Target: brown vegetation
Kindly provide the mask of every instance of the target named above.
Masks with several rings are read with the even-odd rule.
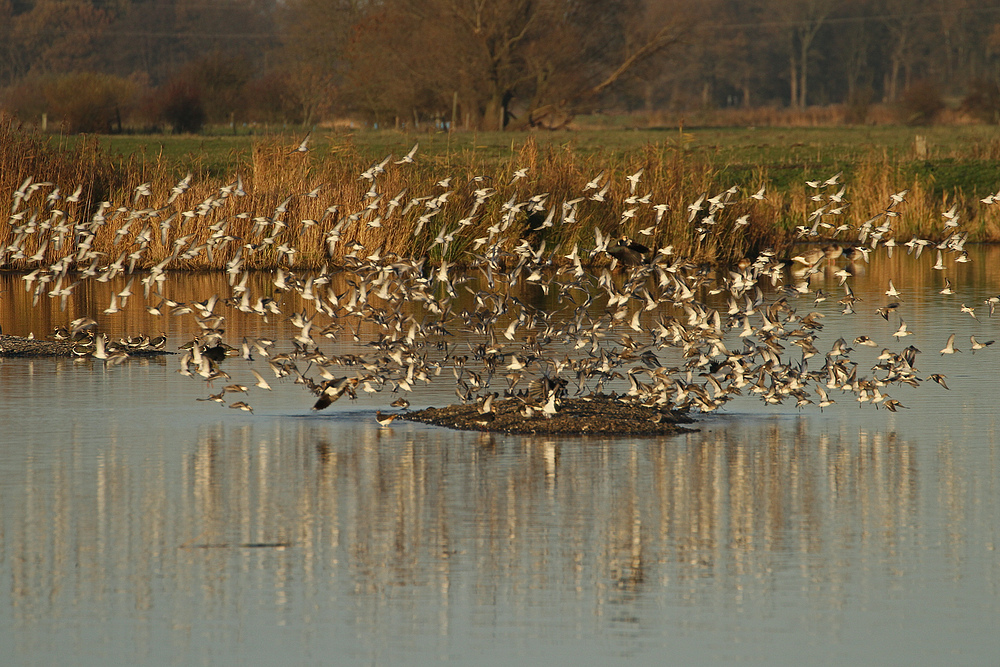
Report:
[[[20,244],[20,252],[6,252],[3,268],[26,269],[52,262],[66,253],[54,243],[45,244],[53,228],[75,229],[67,238],[76,238],[83,224],[94,227],[93,248],[111,259],[133,249],[145,227],[153,233],[136,265],[146,268],[171,256],[178,238],[189,237],[188,246],[196,248],[216,233],[228,236],[212,252],[174,257],[171,268],[220,269],[241,252],[247,267],[270,268],[286,262],[302,268],[342,263],[357,243],[367,252],[458,260],[489,236],[488,228],[504,218],[507,206],[546,192],[544,211],[554,210],[554,225],[530,231],[525,210],[514,216],[502,242],[506,248],[527,237],[535,247],[544,239],[548,252],[563,255],[592,246],[598,229],[605,237],[629,236],[655,249],[672,246],[677,255],[700,261],[731,262],[767,247],[781,248],[792,241],[796,227],[806,226],[816,205],[804,185],[781,191],[770,189],[770,176],[763,168],[725,199],[730,203],[716,213],[713,227],[707,229],[689,221],[688,206],[701,198],[714,196],[734,185],[705,159],[667,142],[619,155],[609,153],[585,154],[568,147],[541,147],[529,139],[500,161],[472,151],[440,155],[420,155],[414,164],[387,163],[377,182],[381,199],[366,196],[370,183],[358,175],[373,167],[348,140],[342,140],[326,158],[312,152],[289,152],[289,146],[270,141],[257,143],[249,160],[220,181],[200,175],[181,194],[171,194],[178,180],[173,166],[160,157],[147,161],[142,156],[112,157],[102,152],[95,142],[84,141],[71,150],[59,149],[7,118],[0,126],[0,200],[9,201],[30,177],[38,194],[21,200],[13,223],[0,227],[0,248]],[[979,214],[971,193],[956,191],[935,195],[932,180],[907,175],[908,165],[876,152],[854,166],[848,197],[851,205],[825,222],[856,227],[886,206],[892,193],[908,189],[905,208],[895,227],[900,238],[915,233],[934,239],[942,206],[960,203],[965,209],[972,240],[998,240],[1000,233],[992,213]],[[610,181],[605,201],[579,200],[575,219],[562,223],[562,203],[589,195],[583,186],[602,171]],[[624,176],[644,170],[636,195],[650,194],[647,205],[629,205],[630,187]],[[497,190],[471,215],[475,190],[484,186]],[[434,217],[427,217],[426,200],[451,191]],[[32,220],[46,232],[13,237],[20,224]],[[655,204],[668,205],[661,223],[655,225]],[[286,258],[276,249],[287,243],[298,251]],[[118,229],[135,211],[136,222],[119,235]],[[769,191],[762,201],[748,197],[763,186]],[[245,195],[233,194],[237,179],[243,184]],[[79,201],[65,200],[79,186]],[[93,224],[94,214],[100,211],[104,223]],[[438,240],[443,232],[453,237],[447,244]],[[528,176],[517,180],[514,173],[523,168]],[[832,227],[821,231],[821,236],[835,236]],[[980,158],[995,157],[995,146]],[[343,233],[331,243],[335,228]],[[412,199],[417,204],[402,213]],[[447,187],[437,184],[450,176]],[[396,197],[400,207],[388,205]]]
[[[430,126],[483,130],[510,127],[562,128],[581,112],[605,110],[693,114],[720,109],[839,109],[840,113],[821,122],[871,123],[881,118],[868,112],[880,105],[908,123],[932,123],[943,106],[992,123],[997,115],[988,90],[1000,81],[1000,9],[965,0],[944,4],[930,0],[849,0],[755,0],[751,2],[656,0],[309,0],[228,0],[212,3],[69,0],[51,1],[0,2],[0,106],[25,121],[39,122],[42,114],[69,131],[124,131],[130,127],[195,130],[199,123],[179,118],[170,104],[182,87],[207,124],[278,122],[310,126],[341,117],[408,129]],[[79,77],[72,105],[65,95],[49,94],[66,77]]]

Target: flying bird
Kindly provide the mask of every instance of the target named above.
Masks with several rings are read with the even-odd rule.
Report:
[[[297,153],[304,154],[309,150],[308,145],[311,139],[311,131],[305,137],[299,145],[298,147],[289,152],[289,155]]]
[[[942,355],[947,354],[953,354],[957,352],[959,353],[962,351],[954,347],[954,343],[956,334],[952,333],[947,340],[946,346],[940,351]]]
[[[410,151],[399,160],[394,162],[395,164],[414,163],[414,157],[419,147],[419,142],[414,144]]]

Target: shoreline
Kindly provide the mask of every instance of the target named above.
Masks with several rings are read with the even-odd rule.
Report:
[[[476,403],[452,405],[444,408],[429,408],[397,415],[398,419],[417,422],[459,430],[525,435],[569,435],[638,436],[675,435],[699,430],[680,425],[695,423],[694,419],[679,411],[665,411],[658,408],[644,406],[608,396],[589,398],[574,398],[562,400],[556,413],[550,418],[543,414],[541,407],[536,407],[532,416],[524,416],[525,403],[517,398],[499,400],[493,403],[492,412],[481,414]]]
[[[83,358],[93,356],[89,354],[80,354],[74,351],[78,344],[68,341],[57,341],[0,334],[0,358],[17,358],[26,357],[33,358],[56,357],[74,357]],[[127,352],[128,356],[138,356],[145,357],[177,354],[171,351],[154,349],[134,349]]]

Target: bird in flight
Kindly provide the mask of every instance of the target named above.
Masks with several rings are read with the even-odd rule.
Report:
[[[946,346],[940,351],[942,355],[947,354],[953,354],[957,352],[961,352],[962,351],[954,347],[955,335],[956,334],[952,333],[947,340]]]
[[[308,147],[311,137],[311,132],[309,132],[302,141],[297,148],[293,149],[289,154],[301,153],[304,154],[309,150]]]
[[[414,144],[410,151],[399,160],[394,162],[395,164],[414,163],[414,157],[419,147],[419,142]]]

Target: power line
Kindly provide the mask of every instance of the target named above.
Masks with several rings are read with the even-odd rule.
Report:
[[[75,28],[57,28],[45,31],[50,35],[63,36],[86,34],[91,35],[98,33],[103,38],[136,38],[157,39],[168,38],[191,39],[220,39],[279,40],[297,37],[298,33],[281,30],[271,32],[205,31],[181,30],[177,31],[161,30],[152,31],[136,30],[90,30]],[[907,20],[918,20],[948,16],[1000,15],[1000,4],[990,7],[972,7],[949,10],[942,9],[917,12],[874,14],[840,17],[835,16],[824,18],[822,23],[831,26]],[[771,28],[788,28],[801,24],[805,20],[781,19],[740,22],[736,23],[708,23],[695,27],[713,31],[726,30],[741,30]]]
[[[898,21],[906,19],[915,19],[940,18],[944,16],[975,15],[1000,15],[1000,5],[992,7],[984,7],[943,10],[886,14],[875,14],[841,17],[829,17],[822,20],[825,25],[845,25],[878,22]],[[786,28],[801,24],[805,20],[783,19],[782,20],[756,21],[737,23],[714,24],[710,26],[713,30],[724,30],[766,28]]]

